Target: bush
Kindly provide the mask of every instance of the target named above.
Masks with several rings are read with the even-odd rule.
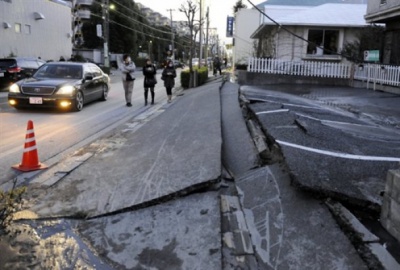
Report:
[[[208,78],[208,68],[206,67],[200,67],[202,68],[198,69],[198,86],[205,84]]]
[[[184,70],[182,70],[180,77],[181,86],[185,89],[189,88],[190,76],[190,70],[188,69]]]
[[[196,68],[193,68],[193,69],[196,75],[197,73],[197,78],[198,86],[205,84],[208,78],[208,68],[206,67],[201,67],[200,69]],[[190,70],[188,69],[181,71],[181,76],[180,80],[181,82],[181,86],[185,89],[189,88],[190,76]]]

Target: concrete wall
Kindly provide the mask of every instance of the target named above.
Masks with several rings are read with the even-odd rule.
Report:
[[[6,57],[11,54],[22,57],[40,57],[44,60],[57,60],[62,56],[67,59],[71,56],[72,51],[71,34],[71,7],[46,0],[0,0],[0,38],[1,42],[0,51],[0,58]],[[45,19],[35,19],[35,12],[42,14]],[[15,30],[15,24],[21,24],[21,32],[17,33]],[[8,24],[11,28],[6,28],[4,23]]]
[[[302,76],[286,75],[281,75],[261,73],[248,72],[243,70],[236,70],[235,75],[240,85],[260,85],[283,84],[309,84],[322,85],[343,86],[347,86],[357,88],[363,88],[386,92],[394,94],[400,95],[400,88],[398,87],[384,85],[378,84],[368,83],[364,81],[344,79],[331,78],[311,77]]]
[[[386,183],[385,192],[382,209],[381,216],[381,222],[388,232],[392,235],[400,242],[400,170],[390,170],[388,173]]]
[[[259,12],[254,9],[240,9],[236,15],[235,20],[236,20],[235,27],[235,42],[234,51],[235,63],[247,63],[247,58],[253,56],[254,51],[254,47],[253,45],[255,40],[250,38],[251,34],[256,30],[259,25]]]
[[[237,70],[235,74],[240,85],[260,85],[283,84],[312,84],[321,85],[344,86],[349,86],[350,83],[348,79],[327,78],[315,77],[310,77],[290,75],[280,75],[260,73],[256,73],[239,70]]]

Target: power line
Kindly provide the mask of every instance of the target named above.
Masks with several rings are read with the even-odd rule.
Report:
[[[154,34],[149,34],[145,32],[138,30],[117,22],[113,20],[109,20],[109,22],[113,24],[118,25],[124,28],[132,31],[138,33],[143,34],[143,35],[151,38],[160,40],[170,42],[170,40],[168,39],[156,36],[152,35]],[[182,41],[188,44],[189,44],[190,41],[187,41],[183,40],[187,37],[182,37]],[[101,18],[103,17],[92,13],[91,15],[95,17]],[[181,43],[177,42],[175,42],[183,47],[185,47],[185,45]]]
[[[170,32],[164,31],[151,26],[133,18],[123,13],[116,10],[113,10],[114,13],[117,13],[126,18],[130,20],[131,21],[138,23],[143,26],[147,27],[155,31],[162,32],[160,33],[170,34]],[[135,14],[138,15],[147,20],[147,19],[145,16],[141,15],[133,10],[128,8],[128,7],[123,6],[122,4],[118,3],[118,5],[119,5],[129,11],[130,11]],[[96,0],[94,0],[94,2],[100,5],[102,4],[102,3]]]

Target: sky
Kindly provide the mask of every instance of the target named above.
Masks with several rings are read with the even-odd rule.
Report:
[[[204,0],[205,6],[209,6],[210,14],[210,28],[217,28],[218,34],[221,41],[227,44],[232,43],[232,38],[226,38],[226,24],[227,16],[233,16],[233,6],[236,4],[237,0]],[[174,21],[179,20],[187,20],[183,13],[178,10],[184,3],[186,7],[187,0],[136,0],[134,1],[140,3],[165,16],[170,17],[169,9],[174,9],[172,16]],[[266,0],[253,0],[252,2],[257,5],[265,1]],[[248,8],[252,6],[245,0],[243,0],[243,4],[247,5]],[[195,3],[199,3],[199,0],[191,0]],[[206,7],[204,10],[206,11]]]

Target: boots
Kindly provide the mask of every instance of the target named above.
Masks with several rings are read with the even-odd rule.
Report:
[[[154,99],[155,95],[154,91],[155,90],[151,91],[151,105],[154,105]]]
[[[172,95],[168,95],[168,103],[171,103]]]
[[[144,92],[144,95],[145,105],[146,107],[148,103],[147,98],[148,100],[148,91],[147,88]]]

